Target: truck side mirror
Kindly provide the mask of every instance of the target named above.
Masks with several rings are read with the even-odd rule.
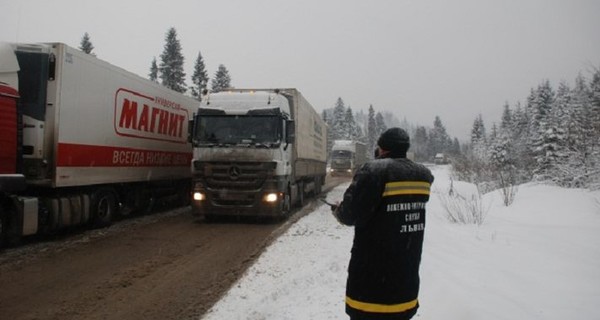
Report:
[[[295,122],[292,120],[286,120],[286,140],[285,138],[286,143],[293,143],[295,138]]]

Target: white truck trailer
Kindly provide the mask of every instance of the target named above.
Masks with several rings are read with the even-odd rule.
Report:
[[[351,176],[356,172],[356,170],[366,162],[366,145],[362,142],[350,140],[335,140],[332,145],[330,167],[330,172],[332,176],[344,175]]]
[[[297,89],[233,89],[205,96],[195,117],[193,135],[194,154],[192,166],[193,178],[193,208],[195,213],[209,218],[223,215],[236,216],[286,217],[294,204],[302,205],[306,196],[320,193],[326,174],[326,125],[319,115]]]
[[[54,231],[77,225],[107,226],[117,214],[126,214],[147,208],[154,200],[170,198],[189,202],[191,175],[189,168],[192,156],[192,148],[188,138],[189,119],[200,102],[61,43],[33,44],[0,44],[0,109],[0,127],[2,148],[0,162],[0,240],[17,239],[21,236]]]

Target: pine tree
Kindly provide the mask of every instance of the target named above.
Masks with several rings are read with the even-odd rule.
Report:
[[[177,38],[177,33],[175,28],[170,28],[167,33],[165,39],[165,43],[163,52],[160,56],[161,60],[159,68],[161,81],[162,85],[175,91],[183,93],[187,91],[187,87],[185,80],[186,73],[184,71],[184,58],[182,54],[182,48],[178,39]]]
[[[595,159],[595,151],[598,147],[598,137],[594,135],[595,120],[597,116],[593,111],[593,95],[583,76],[579,75],[575,81],[575,86],[572,91],[572,96],[570,102],[572,120],[568,135],[568,143],[572,151],[569,158],[572,165],[570,166],[579,169],[573,172],[573,186],[581,187],[587,185],[594,180],[594,172],[598,172],[598,166]]]
[[[505,103],[503,110],[500,126],[501,131],[502,130],[509,130],[512,126],[512,113],[508,104],[509,103]]]
[[[429,134],[430,150],[432,156],[438,153],[444,153],[450,148],[451,142],[449,135],[447,133],[445,126],[444,126],[440,117],[436,116],[434,120],[434,124]]]
[[[330,128],[330,135],[331,141],[345,139],[345,132],[347,132],[345,129],[345,118],[346,108],[344,102],[341,97],[338,97],[335,104],[332,117],[332,125]]]
[[[471,132],[471,144],[472,152],[476,159],[482,161],[486,160],[488,156],[488,151],[487,138],[485,126],[481,113],[474,121],[473,126]]]
[[[453,140],[452,145],[449,152],[452,155],[456,156],[460,155],[461,151],[461,148],[459,140],[455,137]]]
[[[549,126],[547,130],[540,135],[536,145],[539,145],[535,150],[537,165],[533,172],[535,180],[541,180],[539,181],[552,180],[560,183],[560,176],[556,176],[556,170],[561,157],[562,156],[560,143],[563,138],[563,134],[557,127]]]
[[[520,182],[531,181],[531,173],[534,168],[535,164],[529,144],[529,122],[530,124],[528,109],[521,107],[521,103],[517,103],[512,116],[512,125],[510,128],[510,132],[508,136],[512,144],[512,148],[514,151],[515,165],[519,165],[516,168],[516,180]]]
[[[377,112],[375,117],[375,121],[376,135],[378,137],[385,131],[387,130],[387,126],[385,122],[385,118],[383,116],[380,112]]]
[[[410,149],[414,152],[416,161],[426,161],[430,158],[431,154],[429,146],[430,145],[427,132],[427,128],[423,126],[418,126],[415,131],[414,136],[412,140]]]
[[[486,140],[486,132],[484,122],[481,114],[479,114],[474,121],[471,132],[471,143],[474,144],[480,143]]]
[[[376,130],[375,113],[372,103],[369,107],[368,111],[367,128],[367,145],[368,155],[373,155],[376,147],[376,144],[378,137]]]
[[[192,81],[191,92],[192,96],[198,98],[196,99],[201,100],[201,96],[203,91],[207,89],[208,81],[208,77],[207,72],[205,68],[205,64],[201,52],[199,52],[196,61],[194,68],[194,72],[192,76]]]
[[[367,125],[368,121],[367,114],[362,110],[360,110],[354,113],[355,124],[356,122],[358,132],[359,132],[358,136],[358,140],[366,145],[368,143],[367,138]]]
[[[149,75],[149,79],[154,82],[158,83],[158,68],[157,64],[156,57],[153,57],[153,59],[151,63],[150,71]]]
[[[525,142],[525,139],[524,139],[528,132],[529,122],[529,117],[526,109],[522,108],[520,103],[517,103],[514,112],[512,113],[512,117],[510,130],[514,133],[513,138],[522,137]]]
[[[539,180],[545,180],[550,176],[550,172],[556,160],[556,141],[558,138],[556,130],[552,125],[550,116],[553,103],[554,103],[554,92],[550,85],[549,81],[545,79],[534,92],[531,108],[531,115],[530,132],[531,136],[530,145],[536,164],[536,166],[533,171],[535,177]]]
[[[228,88],[231,88],[231,77],[230,77],[228,69],[222,64],[220,64],[217,71],[216,72],[214,77],[211,81],[211,89],[214,93],[215,92],[221,91]]]
[[[488,137],[489,141],[487,142],[492,143],[493,143],[498,136],[498,128],[495,122],[492,125],[492,127],[490,133]]]
[[[557,90],[547,121],[547,130],[542,134],[540,147],[545,155],[538,163],[538,167],[535,172],[539,178],[546,180],[550,179],[562,186],[570,184],[571,177],[566,174],[569,170],[564,170],[569,166],[568,161],[570,152],[568,145],[569,136],[568,129],[563,125],[570,122],[570,113],[569,102],[571,99],[571,91],[566,83],[561,82]]]
[[[590,173],[590,184],[592,188],[600,189],[600,68],[598,68],[593,75],[590,85],[590,105],[592,128],[591,159],[590,164],[592,169]]]
[[[533,150],[538,149],[541,137],[548,128],[548,120],[551,108],[554,98],[554,93],[547,79],[540,84],[536,90],[532,90],[528,103],[529,120],[530,120],[529,126],[530,148]]]
[[[349,107],[345,109],[344,113],[343,120],[341,123],[341,136],[340,138],[344,140],[351,140],[352,138],[353,125],[354,119],[352,111]]]
[[[593,75],[590,85],[591,112],[593,116],[592,122],[594,123],[594,129],[596,138],[600,139],[600,68],[598,68]]]
[[[514,146],[511,140],[511,133],[508,128],[501,128],[493,141],[489,146],[489,158],[494,170],[492,174],[501,180],[501,185],[512,184],[514,185],[517,182],[518,176],[515,170],[516,168],[516,156]]]
[[[361,132],[360,128],[356,122],[354,116],[354,114],[351,107],[350,106],[346,109],[345,120],[345,126],[346,132],[345,131],[346,136],[346,139],[351,140],[358,141],[361,136]]]
[[[90,37],[88,33],[86,32],[85,32],[81,40],[79,49],[87,54],[91,54],[94,48],[94,47],[91,41],[90,42]]]
[[[515,111],[511,111],[510,106],[506,102],[503,107],[503,114],[502,112],[500,127],[496,130],[494,125],[491,136],[493,137],[488,144],[489,152],[489,158],[496,171],[501,174],[508,172],[505,176],[510,176],[511,178],[515,178],[515,174],[513,172],[516,158],[515,149],[512,140],[513,129],[515,131],[515,126],[516,118],[521,116],[521,112],[520,104],[517,104],[517,107]],[[524,121],[525,127],[528,121]],[[514,183],[516,181],[510,181],[510,183]]]

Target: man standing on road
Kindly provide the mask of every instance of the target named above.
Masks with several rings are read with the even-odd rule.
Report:
[[[376,159],[365,164],[355,175],[352,182],[344,194],[343,201],[336,207],[332,207],[333,213],[340,223],[356,227],[348,272],[346,295],[346,312],[352,320],[363,319],[397,319],[406,320],[415,316],[418,306],[419,272],[425,225],[425,204],[429,199],[431,183],[435,180],[428,168],[405,158],[409,147],[409,135],[401,128],[391,128],[384,132],[377,141]]]

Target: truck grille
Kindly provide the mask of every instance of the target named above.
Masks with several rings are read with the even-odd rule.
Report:
[[[248,191],[260,189],[263,185],[270,170],[265,163],[245,162],[233,162],[229,163],[206,163],[204,169],[204,174],[207,186],[212,189],[219,189],[223,188]]]
[[[262,189],[267,178],[271,173],[276,163],[266,162],[197,162],[195,165],[196,169],[203,173],[205,186],[211,194],[211,198],[214,204],[225,206],[252,206],[258,194]]]
[[[350,160],[344,159],[334,159],[331,164],[331,167],[334,169],[350,169],[352,164]]]

